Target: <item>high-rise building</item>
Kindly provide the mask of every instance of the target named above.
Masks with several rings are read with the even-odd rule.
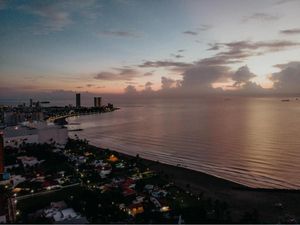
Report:
[[[76,107],[79,108],[81,107],[81,97],[80,93],[76,93]]]
[[[101,97],[94,97],[94,107],[99,107],[100,108],[101,107],[101,103],[102,99]]]
[[[0,131],[0,174],[1,176],[4,172],[4,146],[3,133],[4,132]]]
[[[32,107],[33,105],[33,101],[30,97],[30,102],[29,106]]]

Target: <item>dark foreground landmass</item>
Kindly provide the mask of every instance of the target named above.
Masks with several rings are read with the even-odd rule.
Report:
[[[143,162],[153,170],[160,171],[169,176],[174,182],[178,186],[196,193],[204,193],[208,196],[227,202],[230,206],[231,210],[231,216],[234,218],[241,218],[245,211],[248,211],[252,209],[259,212],[260,221],[267,223],[277,223],[280,216],[286,217],[295,218],[299,221],[300,215],[300,190],[267,189],[251,188],[229,181],[200,172],[195,171],[180,167],[163,164],[161,163],[143,159]]]
[[[6,199],[10,222],[25,223],[55,223],[55,218],[50,212],[60,213],[64,210],[75,210],[76,216],[71,219],[67,218],[59,222],[82,223],[86,222],[95,223],[213,223],[295,223],[300,220],[300,190],[254,189],[220,178],[178,166],[169,165],[135,156],[131,156],[108,149],[100,148],[89,145],[87,140],[75,139],[68,139],[66,146],[59,147],[55,144],[26,144],[18,148],[6,149],[6,165],[14,165],[9,171],[12,176],[20,176],[26,179],[17,185],[8,184],[4,186],[0,195]],[[24,166],[21,161],[25,159],[37,160],[33,166]],[[58,206],[53,209],[53,204]]]

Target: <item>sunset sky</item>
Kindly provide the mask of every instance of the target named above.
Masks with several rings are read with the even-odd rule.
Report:
[[[28,1],[0,0],[0,53],[1,97],[7,98],[19,95],[47,92],[64,91],[104,93],[151,94],[165,93],[188,94],[226,92],[252,94],[263,93],[300,93],[300,1],[294,0],[194,0],[150,0],[127,0],[97,1],[91,0],[79,1]]]

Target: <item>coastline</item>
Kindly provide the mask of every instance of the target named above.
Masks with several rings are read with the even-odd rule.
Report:
[[[275,211],[281,212],[285,211],[294,216],[299,217],[300,215],[300,190],[282,189],[275,189],[253,188],[211,175],[201,172],[192,170],[188,168],[181,167],[167,164],[156,161],[143,158],[140,157],[140,162],[150,169],[159,173],[171,182],[172,182],[177,186],[187,191],[197,194],[202,194],[207,197],[227,202],[230,206],[232,211],[232,218],[238,218],[242,217],[245,211],[257,210],[260,214],[262,221],[265,221],[277,223],[280,219]],[[125,159],[131,159],[135,157],[109,148],[109,150],[116,152]],[[89,147],[102,151],[108,149],[91,145]],[[283,207],[276,207],[280,203]]]

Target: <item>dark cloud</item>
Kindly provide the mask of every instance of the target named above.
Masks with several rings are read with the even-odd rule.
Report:
[[[85,86],[90,87],[96,86],[93,84],[88,84]]]
[[[293,28],[295,29],[291,29],[281,30],[280,33],[289,35],[300,34],[300,28]]]
[[[197,29],[201,31],[206,31],[212,28],[212,26],[211,25],[203,24]]]
[[[241,63],[250,57],[283,50],[294,47],[300,46],[300,43],[291,41],[281,40],[276,40],[274,41],[262,41],[258,42],[246,41],[240,41],[224,43],[219,43],[211,44],[210,47],[214,47],[217,46],[220,51],[211,57],[205,58],[193,63],[189,64],[181,62],[165,61],[146,61],[139,67],[163,67],[171,70],[175,68],[180,69],[182,77],[182,80],[178,80],[168,77],[161,77],[161,83],[162,84],[160,94],[167,93],[170,95],[195,95],[213,93],[227,93],[248,95],[263,94],[267,94],[272,92],[251,81],[256,75],[251,72],[247,66],[242,66],[236,71],[232,71],[230,64]],[[233,80],[232,90],[224,90],[220,88],[214,88],[212,84],[219,83],[225,83]],[[276,76],[273,77],[273,81],[276,77]]]
[[[101,72],[97,74],[94,78],[100,80],[114,81],[118,80],[129,81],[135,78],[140,76],[139,72],[137,70],[129,68],[115,68],[116,72]]]
[[[75,87],[78,89],[82,89],[84,87],[80,86]]]
[[[248,67],[246,66],[242,66],[244,67],[240,67],[236,72],[232,74],[231,79],[235,82],[233,86],[238,87],[239,87],[248,83],[252,78],[256,77],[256,75],[250,72]]]
[[[135,86],[131,85],[128,85],[124,90],[125,94],[132,95],[137,94],[137,90],[136,90]]]
[[[197,31],[187,30],[188,31],[184,31],[183,34],[191,35],[195,36],[199,34],[198,33]]]
[[[120,37],[127,37],[136,38],[141,37],[141,35],[135,32],[129,31],[103,31],[98,33],[99,36],[103,36]]]
[[[210,43],[207,45],[211,46],[206,50],[219,50],[220,48],[220,44],[218,43],[213,43],[215,44]]]
[[[178,54],[172,54],[170,55],[176,58],[183,58],[185,56]]]
[[[219,82],[227,80],[230,76],[230,69],[228,66],[216,65],[208,65],[204,63],[200,62],[199,63],[195,65],[191,68],[187,70],[183,73],[183,79],[181,84],[181,88],[182,88],[186,91],[192,93],[211,92],[213,89],[212,84],[216,82]]]
[[[222,49],[222,51],[217,53],[212,57],[201,60],[202,64],[204,62],[211,65],[214,64],[225,64],[240,63],[244,60],[252,56],[262,55],[270,52],[274,52],[284,50],[288,48],[296,47],[300,47],[300,42],[296,42],[283,40],[277,40],[273,41],[262,41],[258,42],[244,41],[238,41],[234,42],[222,43],[208,44],[211,48],[208,50],[217,49]]]
[[[133,85],[138,84],[138,82],[130,81],[125,81],[126,84],[130,84]]]
[[[274,85],[273,87],[275,91],[275,92],[282,93],[291,93],[300,94],[300,62],[290,62],[286,64],[275,65],[279,68],[281,68],[281,72],[274,73],[270,76],[270,80],[274,81]]]
[[[225,45],[231,48],[232,49],[246,49],[255,50],[260,48],[264,48],[269,51],[277,51],[282,50],[286,48],[291,47],[300,46],[300,42],[296,42],[285,40],[276,40],[274,41],[263,41],[257,42],[243,41],[226,43]]]
[[[196,36],[200,33],[198,32],[206,31],[212,28],[212,26],[210,25],[203,24],[201,25],[197,28],[194,30],[187,30],[181,33],[188,35]]]
[[[184,49],[181,49],[177,50],[177,52],[184,52],[186,50]]]
[[[148,92],[152,92],[153,90],[152,89],[152,85],[155,85],[151,82],[150,81],[146,82],[145,86],[145,90],[144,91]]]
[[[176,80],[169,78],[163,76],[162,78],[161,76],[161,89],[163,90],[172,88],[176,84]]]
[[[255,13],[251,15],[243,18],[243,22],[247,22],[251,20],[262,21],[274,21],[279,19],[281,17],[277,15],[273,15],[265,13]]]
[[[152,71],[144,73],[144,76],[152,76],[155,71]]]
[[[157,68],[162,67],[169,67],[182,68],[186,68],[192,65],[192,64],[182,62],[166,61],[147,61],[142,64],[137,66],[142,67],[146,67],[144,68],[151,67]]]

